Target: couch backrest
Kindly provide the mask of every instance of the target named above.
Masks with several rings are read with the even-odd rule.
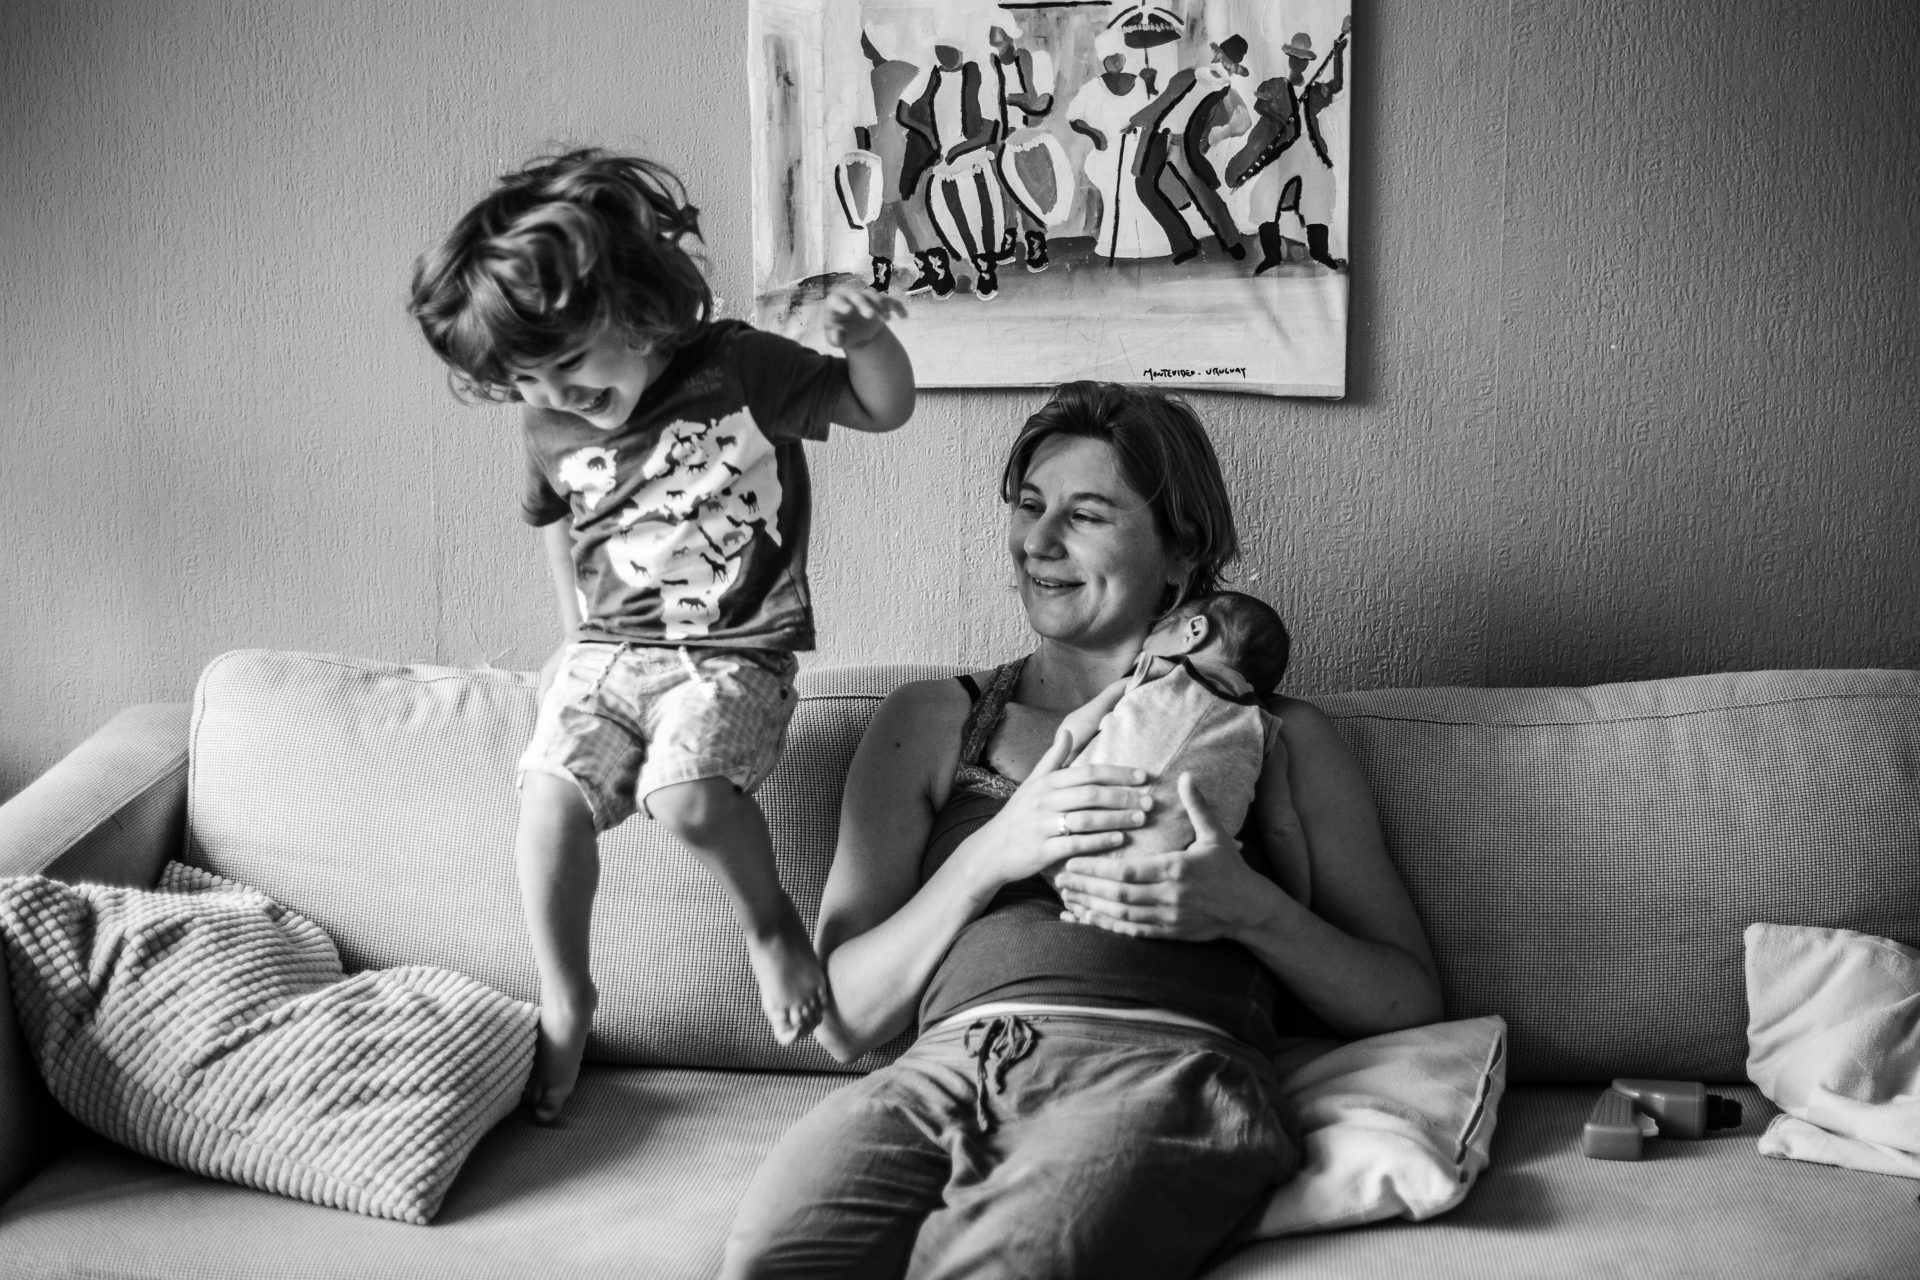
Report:
[[[383,664],[346,657],[242,650],[218,658],[204,671],[194,698],[188,819],[188,857],[196,864],[261,889],[329,930],[350,969],[423,962],[458,969],[520,999],[538,999],[512,851],[516,812],[515,765],[532,729],[537,700],[529,675]],[[588,1057],[601,1062],[799,1070],[842,1069],[810,1040],[781,1048],[767,1031],[739,930],[720,889],[658,825],[638,816],[603,837],[592,952],[601,997]],[[781,877],[811,929],[833,850],[843,778],[865,724],[885,694],[908,677],[946,672],[901,667],[805,676],[783,761],[758,793],[772,825]],[[865,1070],[899,1050],[894,1046],[855,1065]]]
[[[1920,674],[1904,671],[1787,671],[1715,675],[1581,688],[1395,690],[1344,694],[1316,700],[1335,720],[1370,776],[1393,854],[1434,943],[1451,1017],[1500,1012],[1511,1025],[1510,1077],[1520,1081],[1598,1081],[1620,1075],[1725,1080],[1744,1079],[1746,1012],[1742,932],[1753,920],[1844,927],[1920,944]]]
[[[1599,1080],[1625,1074],[1735,1080],[1743,1074],[1745,1011],[1740,933],[1753,919],[1853,928],[1920,945],[1920,675],[1870,671],[1737,674],[1577,689],[1434,689],[1349,693],[1321,699],[1369,773],[1394,855],[1434,941],[1452,1017],[1501,1012],[1513,1027],[1511,1073],[1516,1080]],[[537,993],[513,867],[514,765],[532,726],[535,693],[527,677],[508,673],[397,666],[326,656],[243,650],[215,660],[196,691],[188,824],[190,857],[202,866],[263,889],[327,927],[354,968],[425,962],[460,969],[522,999]],[[744,950],[722,894],[673,840],[639,817],[604,838],[593,950],[602,999],[589,1054],[600,1062],[835,1070],[816,1045],[777,1046],[764,1026]],[[806,672],[783,763],[762,789],[783,881],[811,926],[831,858],[844,772],[872,711],[893,686],[950,668],[876,667]]]

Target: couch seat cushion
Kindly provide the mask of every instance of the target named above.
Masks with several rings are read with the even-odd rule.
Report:
[[[1257,1242],[1211,1273],[1209,1280],[1313,1280],[1320,1277],[1419,1277],[1423,1280],[1590,1280],[1594,1277],[1658,1277],[1662,1280],[1805,1280],[1809,1277],[1909,1279],[1920,1256],[1920,1213],[1910,1180],[1765,1158],[1755,1142],[1775,1111],[1749,1086],[1716,1089],[1742,1103],[1743,1124],[1696,1142],[1652,1138],[1641,1162],[1594,1161],[1580,1153],[1581,1128],[1599,1093],[1597,1087],[1510,1087],[1502,1104],[1490,1165],[1461,1206],[1421,1224],[1397,1221],[1357,1229]]]
[[[536,1126],[518,1112],[499,1124],[475,1149],[431,1226],[419,1227],[346,1214],[195,1177],[92,1138],[80,1138],[0,1210],[0,1257],[9,1280],[76,1276],[203,1280],[378,1280],[590,1280],[595,1277],[711,1280],[735,1203],[766,1150],[816,1102],[849,1080],[847,1075],[589,1067],[559,1126]]]
[[[0,1251],[20,1280],[73,1275],[211,1280],[380,1280],[708,1279],[714,1272],[736,1201],[765,1151],[806,1109],[847,1080],[844,1076],[589,1067],[562,1128],[545,1129],[511,1117],[481,1142],[431,1228],[346,1215],[194,1177],[94,1140],[80,1141],[0,1211]],[[1487,1280],[1608,1275],[1799,1280],[1806,1276],[1909,1277],[1920,1250],[1920,1218],[1908,1180],[1769,1159],[1754,1147],[1773,1110],[1754,1089],[1729,1089],[1745,1108],[1742,1127],[1693,1144],[1655,1139],[1642,1163],[1593,1162],[1579,1153],[1579,1134],[1596,1089],[1511,1089],[1503,1102],[1491,1165],[1461,1207],[1428,1222],[1386,1224],[1256,1243],[1212,1273],[1216,1280],[1386,1275]]]

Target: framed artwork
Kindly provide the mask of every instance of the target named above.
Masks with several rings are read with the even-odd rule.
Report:
[[[822,346],[817,311],[827,290],[852,280],[905,299],[911,314],[897,326],[922,386],[1044,386],[1084,377],[1280,395],[1343,396],[1349,274],[1350,0],[752,0],[750,24],[756,321],[763,327]]]

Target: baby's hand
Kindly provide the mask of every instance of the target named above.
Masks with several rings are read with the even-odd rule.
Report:
[[[885,331],[890,317],[904,317],[907,313],[903,304],[895,298],[877,293],[865,286],[848,283],[838,286],[826,296],[823,312],[824,335],[832,345],[849,351],[865,346]]]

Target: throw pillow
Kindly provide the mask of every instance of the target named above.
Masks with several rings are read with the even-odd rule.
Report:
[[[1758,1144],[1762,1153],[1920,1178],[1920,951],[1885,938],[1850,930],[1757,922],[1745,929],[1745,971],[1749,1010],[1747,1075],[1786,1114],[1774,1118]]]
[[[531,1068],[537,1012],[463,975],[420,965],[345,975],[334,945],[317,926],[258,892],[185,865],[169,864],[156,890],[69,884],[37,876],[0,880],[0,920],[20,1028],[55,1099],[89,1128],[144,1154],[205,1175],[373,1216],[426,1224],[434,1215],[460,1166],[480,1137],[516,1104]]]
[[[1282,1084],[1296,1108],[1303,1133],[1303,1158],[1299,1173],[1276,1190],[1254,1234],[1265,1237],[1350,1226],[1397,1217],[1419,1221],[1457,1206],[1487,1163],[1498,1103],[1504,1091],[1507,1059],[1505,1022],[1497,1014],[1403,1030],[1341,1045],[1295,1069]]]

